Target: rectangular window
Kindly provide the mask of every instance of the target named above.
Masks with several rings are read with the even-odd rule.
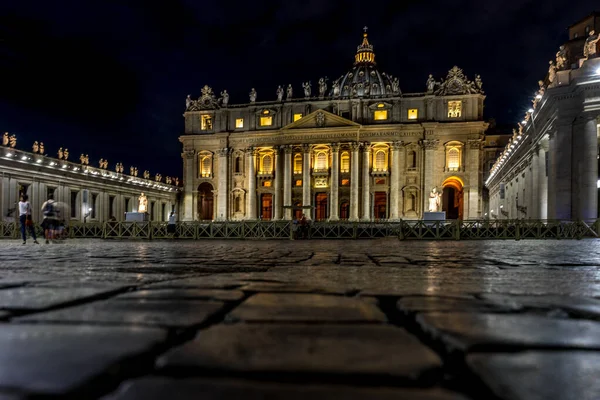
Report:
[[[163,203],[161,205],[161,215],[159,219],[161,221],[165,221],[166,213],[166,205],[167,204]]]
[[[350,182],[350,179],[346,178],[341,180],[341,185],[344,186],[349,186]]]
[[[54,198],[55,188],[49,187],[47,187],[46,199],[49,199],[51,196],[55,199],[53,200],[59,200],[55,198]]]
[[[213,128],[212,119],[210,115],[201,115],[201,130],[212,130]]]
[[[113,218],[115,215],[115,196],[109,196],[109,218]]]
[[[296,180],[295,182],[295,186],[302,186],[302,180]]]
[[[260,119],[260,126],[271,126],[272,124],[272,116],[261,116]]]
[[[386,179],[384,178],[376,178],[375,180],[375,184],[378,185],[385,185],[386,183]]]
[[[387,120],[388,118],[388,114],[387,110],[376,110],[378,111],[374,111],[374,120]]]
[[[131,211],[129,205],[130,207],[130,200],[129,198],[125,198],[125,210],[126,212],[130,212]]]
[[[71,218],[76,218],[77,216],[77,198],[78,192],[74,191],[71,191],[70,194],[70,202],[71,214]]]
[[[238,128],[243,128],[244,126],[244,119],[242,118],[237,118],[235,121],[235,127]]]
[[[418,118],[418,109],[409,109],[408,112],[408,119],[411,120],[417,120]]]
[[[271,187],[271,181],[264,181],[262,185],[264,187]]]
[[[97,199],[98,195],[93,193],[91,196],[91,203],[89,207],[92,210],[89,210],[90,214],[90,217],[94,219],[96,218]]]
[[[462,105],[462,101],[458,100],[456,101],[448,101],[448,118],[457,118],[461,117]]]
[[[294,157],[294,174],[301,174],[302,172],[302,155],[300,154],[296,154]]]
[[[294,122],[302,118],[303,116],[303,114],[299,113],[295,113],[293,116],[293,120]]]

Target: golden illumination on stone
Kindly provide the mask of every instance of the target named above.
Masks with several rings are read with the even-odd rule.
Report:
[[[263,113],[264,115],[268,115],[269,114],[269,110],[264,110]]]
[[[242,118],[237,118],[235,121],[235,127],[238,128],[243,128],[244,126],[244,119]]]
[[[374,120],[387,120],[388,118],[388,111],[386,110],[376,110],[378,111],[374,111]]]
[[[462,107],[462,101],[458,100],[454,101],[448,101],[448,118],[457,118],[461,117]]]
[[[457,141],[453,141],[446,144],[446,167],[448,171],[457,171],[460,169],[461,165],[462,147],[462,143]]]
[[[373,47],[368,40],[367,27],[364,27],[363,39],[362,44],[358,46],[357,50],[357,54],[355,56],[355,64],[375,64],[375,55],[373,51]]]
[[[297,187],[302,186],[302,180],[296,180],[295,182],[295,186]]]
[[[340,171],[343,173],[348,173],[350,169],[350,156],[348,152],[343,152],[340,157]]]
[[[385,104],[381,103],[380,102],[377,106],[377,108],[384,108],[385,106]]]
[[[211,130],[213,129],[212,118],[210,115],[201,115],[201,130]]]
[[[263,183],[263,187],[271,187],[272,182],[270,181],[264,181]]]
[[[301,174],[302,172],[302,155],[298,153],[294,156],[294,174]]]
[[[271,126],[272,124],[272,116],[261,116],[260,119],[260,126]],[[268,111],[267,112],[268,114]]]
[[[200,160],[201,177],[210,177],[211,175],[212,157],[210,156],[203,156]]]
[[[272,174],[273,172],[273,168],[272,155],[268,154],[263,156],[262,156],[260,160],[260,169],[259,173],[262,174]]]
[[[344,186],[349,186],[350,182],[350,179],[346,178],[341,180],[341,185]]]
[[[293,115],[293,120],[294,122],[302,118],[303,116],[303,114],[299,113],[297,113]]]
[[[418,109],[409,109],[408,112],[408,119],[411,120],[417,120],[418,118]]]

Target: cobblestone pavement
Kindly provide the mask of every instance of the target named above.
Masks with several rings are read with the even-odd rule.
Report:
[[[419,399],[423,400],[496,399],[600,399],[600,240],[566,241],[403,241],[382,239],[358,241],[125,241],[73,240],[58,244],[21,245],[20,241],[0,241],[0,400],[32,397],[117,400],[176,399]]]

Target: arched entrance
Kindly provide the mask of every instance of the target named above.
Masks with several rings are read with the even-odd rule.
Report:
[[[442,210],[446,212],[446,219],[463,219],[463,190],[464,184],[461,178],[453,176],[446,179],[443,183]]]
[[[205,182],[200,184],[198,188],[198,215],[200,220],[213,220],[214,202],[213,191],[213,187],[209,182]]]

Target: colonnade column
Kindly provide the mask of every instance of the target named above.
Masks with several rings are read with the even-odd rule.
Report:
[[[577,150],[577,162],[575,174],[578,178],[579,184],[579,190],[574,191],[577,195],[573,199],[575,214],[573,218],[585,220],[595,220],[598,216],[597,205],[598,207],[598,190],[597,186],[598,178],[598,131],[596,118],[588,114],[589,115],[581,115],[579,120],[575,123],[573,137],[578,139],[578,145],[573,147]]]
[[[400,164],[400,160],[401,142],[393,142],[391,145],[391,163],[390,190],[390,214],[389,218],[392,220],[399,220],[399,184]]]
[[[218,221],[223,221],[228,220],[228,210],[227,206],[228,202],[228,165],[230,149],[226,147],[217,151],[218,157],[218,178],[217,201],[217,214],[215,219]]]
[[[332,151],[331,181],[330,190],[330,198],[329,205],[330,203],[329,221],[338,221],[339,219],[339,176],[339,151],[340,147],[338,143],[334,143],[331,145]]]
[[[255,158],[256,150],[252,148],[247,150],[248,174],[248,182],[247,205],[247,211],[246,215],[248,220],[254,220],[257,218],[256,201],[256,179],[255,162]]]
[[[363,196],[362,219],[365,220],[371,220],[370,189],[370,144],[365,141],[363,149],[363,190],[362,192]]]
[[[539,155],[539,147],[537,144],[534,146],[531,164],[531,186],[527,190],[529,191],[528,195],[529,201],[527,212],[528,217],[532,219],[540,219],[540,209],[539,204],[541,199],[539,194],[541,193],[540,188],[540,179],[539,172],[540,168]]]
[[[193,221],[195,218],[195,211],[196,209],[194,199],[194,194],[197,188],[194,187],[196,166],[195,164],[196,156],[194,149],[184,149],[182,156],[184,160],[184,168],[185,174],[184,179],[185,187],[184,194],[183,221]],[[123,214],[119,220],[124,218],[124,213],[128,210],[122,210]]]
[[[310,145],[303,145],[303,166],[302,170],[303,174],[303,213],[310,219],[312,218],[311,205],[311,182],[310,175]]]
[[[282,192],[281,188],[282,184],[282,172],[280,166],[280,159],[279,155],[280,149],[279,147],[275,147],[274,160],[275,180],[274,191],[275,189],[274,207],[274,211],[273,218],[276,220],[280,220],[282,217]]]
[[[284,215],[284,219],[288,220],[292,220],[292,176],[291,172],[292,156],[292,147],[287,145],[284,149],[284,170],[283,197]]]
[[[359,181],[359,152],[360,144],[357,142],[351,143],[352,154],[351,157],[351,180],[350,203],[350,221],[357,221],[359,218],[359,203],[358,199]]]
[[[538,218],[543,220],[548,218],[548,185],[547,168],[548,170],[547,161],[547,153],[549,146],[549,142],[542,142],[538,150],[539,155],[538,158],[539,167],[538,170],[538,184],[539,188],[537,192],[539,197],[537,204],[538,208]]]

